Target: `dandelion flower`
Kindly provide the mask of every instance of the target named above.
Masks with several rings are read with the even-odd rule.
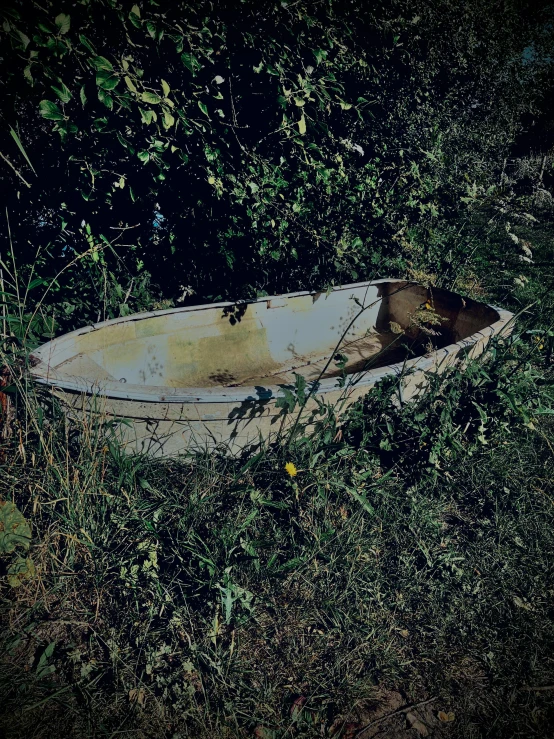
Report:
[[[297,474],[297,469],[293,462],[288,462],[285,466],[285,470],[286,470],[290,477],[295,477]]]

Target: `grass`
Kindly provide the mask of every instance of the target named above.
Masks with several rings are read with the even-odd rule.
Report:
[[[33,528],[30,555],[37,571],[14,589],[3,576],[0,586],[1,729],[7,737],[274,737],[353,736],[386,691],[399,691],[405,704],[434,699],[428,716],[437,737],[548,737],[554,718],[554,425],[552,418],[552,303],[541,268],[517,261],[505,267],[510,287],[491,271],[482,271],[485,294],[514,307],[537,303],[519,322],[515,339],[495,346],[487,364],[475,363],[433,383],[425,398],[403,408],[394,403],[394,383],[383,383],[339,425],[332,418],[320,433],[242,460],[209,455],[165,462],[122,455],[106,433],[86,420],[70,425],[49,398],[27,386],[24,372],[15,380],[18,411],[1,451],[0,496],[14,501]],[[549,262],[549,231],[535,230],[537,261]],[[488,238],[488,254],[499,253],[506,235],[499,229]],[[382,736],[402,736],[402,719],[384,723]],[[438,710],[455,713],[455,720],[443,725],[435,718]],[[522,286],[514,285],[515,268],[528,271]],[[296,464],[296,478],[284,471],[287,461]]]

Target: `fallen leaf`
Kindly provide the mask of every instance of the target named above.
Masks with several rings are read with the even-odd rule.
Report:
[[[343,736],[344,739],[354,739],[358,733],[360,729],[360,725],[356,723],[350,723],[346,724]]]
[[[409,712],[406,715],[407,721],[411,728],[418,732],[419,735],[425,737],[429,734],[428,730],[425,724],[418,719],[413,713]]]
[[[520,608],[522,608],[526,610],[533,610],[533,607],[517,596],[513,596],[513,601],[516,606]],[[533,425],[530,423],[525,425],[530,427]]]
[[[340,737],[340,739],[354,739],[362,727],[360,723],[349,722],[345,724],[343,719],[340,718],[335,720],[328,730],[328,736],[334,739]]]
[[[444,723],[447,723],[452,722],[455,720],[455,716],[454,712],[449,712],[439,711],[437,715],[440,721]]]
[[[142,707],[145,705],[146,699],[146,694],[144,688],[134,688],[129,691],[129,699],[131,703],[136,704]]]
[[[307,699],[303,696],[298,697],[293,703],[291,710],[291,718],[293,722],[298,721],[302,713],[303,707]]]
[[[262,726],[258,725],[254,731],[254,736],[258,739],[275,739],[276,735],[275,731],[266,728]]]

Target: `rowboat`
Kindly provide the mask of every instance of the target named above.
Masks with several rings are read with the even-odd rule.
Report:
[[[125,451],[172,457],[184,452],[220,448],[232,455],[282,434],[296,417],[295,401],[300,399],[304,416],[312,423],[322,405],[335,407],[338,416],[386,376],[397,375],[399,402],[406,402],[425,389],[430,372],[444,372],[449,366],[484,353],[491,336],[511,333],[512,313],[451,292],[391,278],[336,287],[323,292],[306,291],[235,303],[227,302],[146,312],[93,324],[56,338],[32,352],[29,371],[36,382],[48,386],[70,414],[92,413],[111,420]]]

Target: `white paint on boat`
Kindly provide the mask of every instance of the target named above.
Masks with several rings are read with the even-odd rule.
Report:
[[[309,385],[317,380],[317,387],[304,412],[313,415],[317,410],[317,399],[336,405],[339,413],[368,392],[379,380],[391,373],[401,377],[400,392],[405,401],[424,388],[426,373],[444,370],[464,356],[481,355],[492,335],[511,332],[512,313],[449,292],[399,280],[380,280],[337,287],[327,292],[304,292],[261,298],[251,302],[210,304],[137,314],[88,326],[52,340],[31,355],[31,374],[37,382],[50,386],[68,409],[78,413],[91,412],[126,421],[120,425],[120,439],[128,451],[142,451],[159,456],[172,456],[191,449],[202,449],[223,445],[232,453],[270,437],[289,420],[275,404],[294,383],[297,375],[302,375]],[[429,337],[414,324],[415,313],[428,302],[443,319],[438,335],[433,338],[436,348],[429,352]],[[339,352],[344,356],[345,370],[338,368],[333,358]]]

